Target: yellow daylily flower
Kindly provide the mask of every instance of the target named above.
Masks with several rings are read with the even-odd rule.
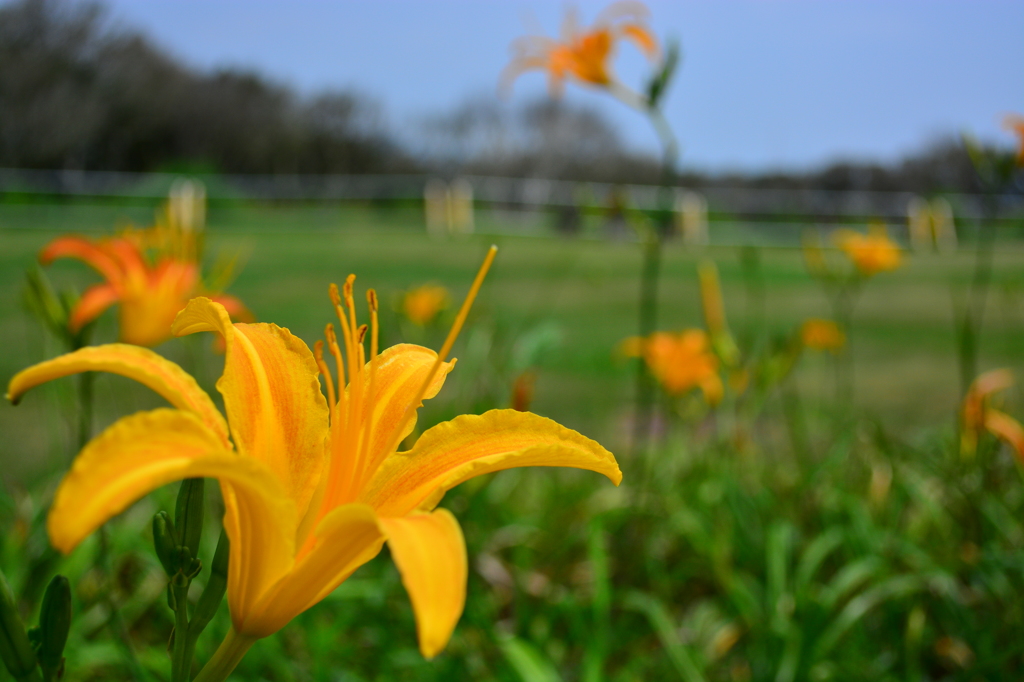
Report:
[[[884,224],[875,224],[870,227],[869,233],[865,234],[850,230],[842,230],[836,233],[836,238],[838,246],[850,259],[859,272],[864,276],[870,276],[880,272],[894,270],[901,266],[901,251],[898,245],[889,238]]]
[[[845,345],[846,339],[845,335],[836,323],[830,320],[817,318],[809,318],[801,325],[799,334],[800,342],[805,348],[822,351],[838,352]]]
[[[621,344],[620,351],[627,356],[642,357],[653,375],[670,395],[680,395],[696,388],[700,388],[708,405],[717,405],[721,400],[725,391],[719,372],[719,362],[712,350],[708,334],[701,329],[689,329],[678,333],[656,332],[646,338],[630,337]]]
[[[508,410],[461,416],[426,430],[409,451],[397,452],[399,444],[412,432],[421,401],[437,394],[456,361],[444,362],[493,255],[492,249],[440,353],[404,343],[378,353],[376,294],[369,292],[371,327],[357,324],[351,275],[340,292],[332,284],[331,293],[341,332],[326,327],[327,348],[337,363],[338,382],[334,383],[319,341],[313,352],[286,329],[270,324],[232,323],[224,307],[206,298],[194,298],[173,322],[175,336],[211,331],[223,338],[226,348],[225,367],[217,386],[224,399],[226,420],[191,375],[148,349],[118,344],[86,348],[30,367],[12,378],[7,393],[12,401],[43,381],[83,371],[106,371],[130,377],[156,390],[174,406],[124,417],[84,447],[58,489],[47,523],[51,541],[61,552],[70,552],[89,534],[145,494],[172,481],[193,477],[218,478],[225,506],[224,527],[232,543],[227,588],[233,628],[199,680],[223,679],[256,640],[271,635],[328,594],[388,544],[413,605],[422,655],[432,657],[444,648],[463,610],[467,576],[466,548],[459,525],[448,511],[436,507],[447,490],[478,475],[518,466],[565,466],[594,470],[619,483],[622,475],[612,454],[594,441],[539,415]],[[369,361],[363,343],[369,334]],[[320,392],[322,374],[328,399]]]
[[[991,399],[994,394],[1012,387],[1015,383],[1012,372],[1007,369],[999,369],[986,372],[978,376],[971,385],[961,407],[961,455],[967,459],[974,456],[979,438],[984,431],[988,431],[1011,446],[1019,460],[1024,461],[1024,426],[1001,410],[992,407]]]
[[[427,284],[417,287],[405,293],[402,299],[402,312],[410,321],[419,326],[424,326],[433,320],[439,312],[448,306],[450,298],[448,290],[443,286]]]
[[[565,78],[572,78],[583,84],[606,88],[616,86],[617,82],[611,72],[610,64],[616,41],[626,39],[634,42],[651,61],[657,61],[659,54],[657,40],[645,24],[650,13],[642,3],[629,0],[611,3],[600,15],[590,29],[578,27],[575,11],[569,10],[563,22],[560,41],[544,36],[528,36],[518,39],[512,46],[513,57],[501,80],[505,87],[525,71],[537,69],[548,71],[550,89],[553,94],[560,94]]]

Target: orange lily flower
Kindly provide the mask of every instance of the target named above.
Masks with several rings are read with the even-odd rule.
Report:
[[[813,350],[837,352],[845,345],[846,339],[845,335],[834,321],[817,318],[810,318],[803,323],[800,329],[800,341],[803,346]]]
[[[698,387],[702,390],[705,400],[711,405],[715,405],[722,400],[724,389],[718,370],[719,364],[718,359],[712,350],[708,333],[698,329],[689,329],[678,333],[656,332],[647,338],[631,337],[623,342],[621,349],[626,356],[643,357],[651,372],[670,395],[680,395]]]
[[[837,233],[836,239],[840,249],[848,256],[862,276],[870,276],[880,272],[894,270],[899,267],[901,260],[901,251],[898,245],[889,238],[886,227],[880,224],[870,226],[869,234],[865,234],[850,230],[843,230]]]
[[[1009,114],[1004,117],[1003,123],[1003,127],[1016,135],[1018,139],[1017,165],[1020,166],[1024,165],[1024,117],[1016,114]]]
[[[84,447],[57,491],[47,524],[52,544],[67,554],[100,525],[149,492],[172,481],[193,477],[218,478],[225,505],[224,527],[230,539],[228,596],[233,628],[197,680],[224,680],[254,641],[278,631],[297,615],[320,601],[388,543],[415,611],[420,648],[425,657],[435,656],[446,644],[463,610],[467,576],[466,548],[458,522],[446,509],[435,509],[447,490],[478,475],[518,466],[566,466],[594,470],[619,483],[622,475],[612,454],[597,443],[544,417],[505,409],[458,417],[426,430],[409,451],[397,452],[399,444],[412,432],[421,400],[436,396],[456,361],[444,362],[493,255],[491,251],[440,353],[405,343],[377,353],[377,296],[369,291],[371,326],[357,325],[351,275],[340,293],[332,284],[331,293],[341,330],[340,339],[330,324],[325,331],[327,346],[337,365],[337,385],[324,359],[321,341],[311,350],[288,330],[272,324],[233,324],[223,306],[206,298],[193,299],[173,323],[176,336],[211,330],[225,340],[225,368],[216,386],[224,398],[226,421],[207,394],[179,367],[147,349],[119,344],[85,348],[26,369],[12,379],[7,393],[13,401],[35,384],[81,371],[108,371],[133,378],[156,390],[174,406],[124,417]],[[369,335],[369,361],[362,342]],[[321,391],[320,374],[326,384],[327,400]]]
[[[502,82],[507,85],[525,71],[536,69],[547,71],[552,94],[561,93],[565,78],[572,78],[583,84],[607,88],[617,84],[610,68],[610,63],[616,41],[626,39],[634,42],[652,62],[658,59],[659,51],[655,37],[645,24],[650,13],[642,3],[627,0],[611,4],[598,17],[592,27],[585,29],[578,26],[575,12],[570,10],[563,22],[560,41],[544,36],[525,36],[512,44],[513,59],[502,76]]]
[[[423,285],[407,292],[402,299],[402,311],[409,320],[420,327],[429,323],[442,310],[447,307],[449,300],[449,293],[445,287],[437,285]]]
[[[185,210],[183,197],[173,195],[154,226],[144,230],[130,229],[117,236],[97,239],[74,235],[60,236],[43,248],[38,256],[41,263],[47,265],[57,258],[73,258],[83,261],[97,271],[107,281],[88,287],[72,311],[69,320],[70,331],[76,332],[99,316],[112,305],[119,304],[119,339],[124,342],[144,346],[154,346],[169,338],[171,325],[179,311],[196,295],[205,295],[225,306],[231,315],[240,319],[251,319],[251,315],[237,298],[217,292],[206,292],[201,285],[198,260],[197,227],[191,212]]]
[[[1019,460],[1024,464],[1024,426],[1005,413],[991,406],[991,396],[1014,385],[1013,374],[1007,369],[999,369],[983,373],[975,379],[964,399],[961,410],[961,454],[965,457],[972,457],[976,451],[978,440],[983,431],[988,431],[1011,446]]]

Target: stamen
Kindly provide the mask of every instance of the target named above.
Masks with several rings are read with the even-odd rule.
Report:
[[[370,288],[367,292],[367,299],[371,320],[371,332],[369,378],[366,403],[368,407],[363,420],[363,430],[358,461],[358,467],[354,472],[353,480],[355,489],[359,489],[362,485],[364,477],[375,469],[375,462],[370,461],[370,446],[374,430],[374,409],[376,402],[375,388],[376,360],[378,349],[379,326],[378,321],[378,304],[376,292]]]
[[[331,405],[332,413],[332,424],[335,420],[334,411],[337,411],[339,419],[344,408],[343,407],[345,400],[345,371],[343,358],[337,340],[333,325],[329,323],[325,327],[325,336],[327,340],[328,347],[335,360],[338,372],[337,403]]]
[[[377,356],[378,350],[378,301],[376,293],[374,289],[367,290],[367,298],[370,310],[371,320],[371,362]]]
[[[340,297],[337,285],[334,283],[329,284],[329,292],[332,302],[335,306],[339,306],[341,302],[341,297]]]
[[[333,379],[323,357],[323,341],[317,340],[314,345],[314,354],[319,371],[324,376],[328,395],[329,410],[333,411],[335,404],[335,391]]]
[[[361,345],[364,343],[365,337],[369,327],[365,323],[359,326],[357,333],[357,343]]]
[[[420,388],[415,395],[415,399],[408,403],[402,417],[399,421],[399,426],[395,431],[395,437],[385,452],[392,453],[400,444],[400,440],[406,424],[421,402],[439,368],[445,361],[464,323],[494,259],[498,250],[496,245],[492,245],[489,250],[458,313],[451,329],[435,361]]]

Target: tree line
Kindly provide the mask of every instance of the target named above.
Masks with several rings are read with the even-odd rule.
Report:
[[[190,68],[158,48],[141,31],[112,24],[103,5],[69,0],[19,0],[0,6],[0,167],[132,171],[203,171],[233,173],[350,173],[433,172],[449,175],[461,173],[638,183],[656,183],[660,175],[657,159],[628,149],[609,122],[592,109],[544,100],[511,109],[482,97],[422,123],[421,145],[401,140],[384,124],[381,108],[354,91],[329,91],[308,98],[257,73],[232,68],[206,72]],[[959,140],[948,139],[895,164],[839,163],[810,172],[715,176],[685,171],[681,179],[688,186],[720,185],[765,187],[931,191],[976,189],[973,170]]]

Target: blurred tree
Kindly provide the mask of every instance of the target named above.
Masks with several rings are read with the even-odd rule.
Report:
[[[270,173],[379,172],[408,169],[412,163],[385,134],[380,109],[355,92],[329,92],[307,100],[255,73],[225,70],[205,75],[178,64],[138,32],[113,25],[101,5],[60,0],[23,0],[0,7],[0,165],[11,167],[147,171],[185,162],[202,163],[224,172]]]

